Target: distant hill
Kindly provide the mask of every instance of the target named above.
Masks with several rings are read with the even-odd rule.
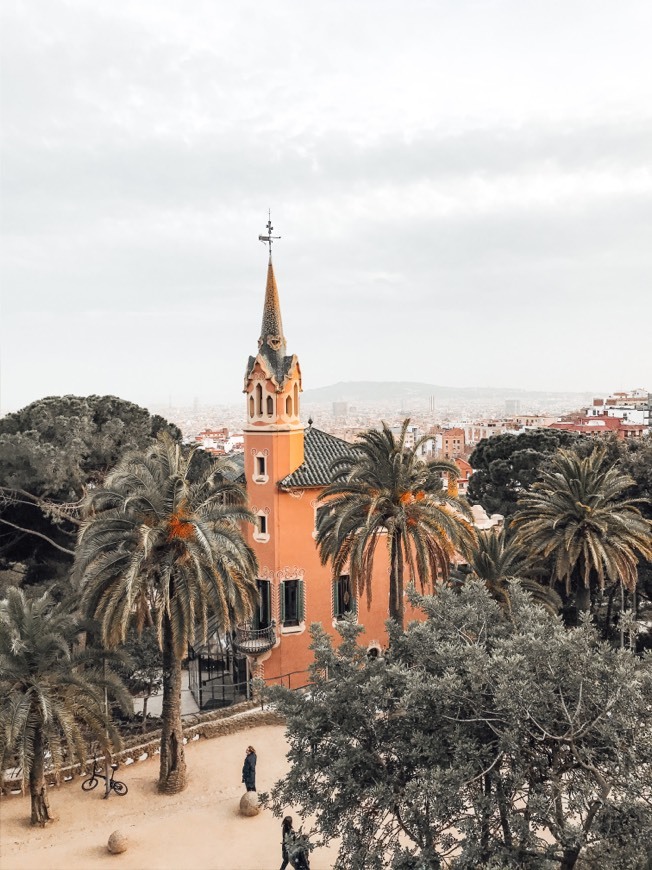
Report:
[[[365,405],[410,401],[427,403],[432,395],[437,403],[461,402],[472,403],[500,402],[509,399],[518,399],[522,402],[539,404],[560,403],[579,406],[590,401],[594,394],[587,392],[576,392],[530,391],[513,388],[479,387],[460,388],[416,382],[394,382],[350,381],[307,390],[303,394],[303,404],[327,404],[339,401]]]

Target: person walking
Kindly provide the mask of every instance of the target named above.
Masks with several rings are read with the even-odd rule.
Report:
[[[295,870],[310,870],[308,854],[307,850],[302,846],[299,836],[293,829],[293,820],[291,816],[287,816],[283,819],[282,826],[282,855],[283,861],[280,870],[285,870],[289,864]]]
[[[293,820],[291,816],[286,816],[282,822],[282,838],[281,842],[283,863],[282,864],[280,870],[286,870],[289,863],[288,840],[290,839],[290,835],[293,829]]]
[[[248,746],[246,755],[242,771],[242,781],[245,785],[247,791],[256,791],[256,785],[255,781],[256,771],[256,764],[257,758],[255,750],[253,746]]]

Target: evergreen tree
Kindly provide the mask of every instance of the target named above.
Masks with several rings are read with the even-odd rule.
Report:
[[[458,590],[447,586],[421,601],[428,618],[401,632],[390,623],[390,656],[371,660],[357,640],[362,629],[352,621],[341,622],[342,641],[336,646],[319,625],[312,628],[315,659],[310,690],[301,694],[279,687],[270,688],[267,695],[287,720],[289,772],[261,799],[281,816],[288,806],[299,806],[313,846],[337,841],[338,856],[334,866],[343,870],[411,868],[572,870],[581,867],[628,870],[645,868],[652,836],[652,721],[648,713],[652,690],[652,662],[601,642],[588,620],[571,633],[535,603],[517,584],[510,590],[511,607],[509,619],[481,583],[472,580]]]

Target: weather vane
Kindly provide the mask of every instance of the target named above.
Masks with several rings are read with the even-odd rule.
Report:
[[[273,228],[271,221],[271,209],[268,212],[268,221],[266,226],[267,230],[267,235],[259,235],[259,240],[263,242],[268,244],[269,248],[269,254],[271,259],[272,245],[273,241],[282,238],[279,236],[272,236]]]

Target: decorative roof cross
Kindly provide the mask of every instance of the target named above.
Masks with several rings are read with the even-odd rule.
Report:
[[[271,223],[271,210],[269,210],[268,215],[268,221],[266,226],[267,230],[267,235],[259,235],[259,240],[263,242],[268,244],[269,248],[269,255],[271,260],[272,250],[272,245],[273,241],[282,238],[279,236],[273,236],[272,233],[274,228]]]

